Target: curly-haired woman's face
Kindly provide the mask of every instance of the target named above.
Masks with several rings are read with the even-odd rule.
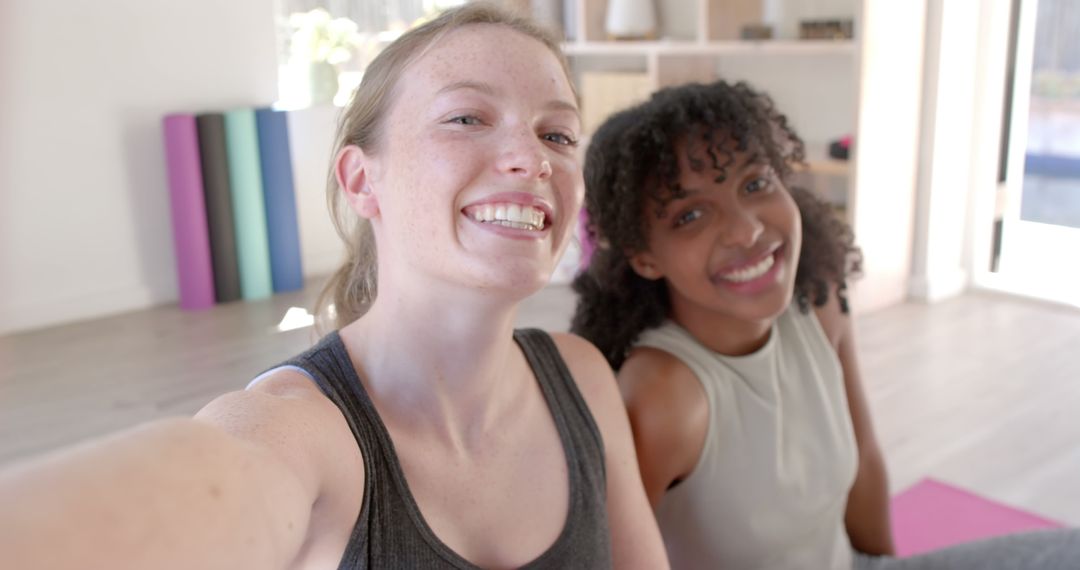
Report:
[[[791,302],[801,243],[801,221],[798,208],[776,174],[762,156],[733,149],[735,144],[729,141],[727,149],[733,161],[725,161],[725,153],[720,153],[721,162],[727,162],[723,179],[718,181],[719,171],[708,166],[693,170],[683,144],[676,150],[680,160],[680,183],[687,195],[667,203],[658,218],[656,202],[646,202],[648,250],[635,255],[630,262],[642,277],[667,280],[674,320],[685,326],[690,321],[708,324],[708,329],[730,325],[731,331],[746,330],[741,324],[761,325],[771,323]]]

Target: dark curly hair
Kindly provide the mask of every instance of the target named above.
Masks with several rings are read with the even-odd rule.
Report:
[[[719,81],[709,84],[689,84],[660,90],[644,103],[613,115],[596,131],[589,146],[584,167],[589,236],[597,246],[588,269],[576,277],[573,286],[579,297],[571,329],[596,345],[615,369],[619,369],[632,345],[643,331],[660,325],[671,311],[666,282],[642,278],[630,266],[628,254],[647,249],[646,206],[650,200],[659,205],[658,216],[669,201],[686,195],[679,182],[678,141],[695,142],[687,151],[691,168],[702,169],[708,161],[721,181],[734,157],[730,142],[734,140],[734,151],[757,151],[769,164],[797,204],[802,220],[802,251],[798,262],[794,296],[802,312],[826,304],[834,287],[842,310],[847,313],[846,280],[860,271],[861,257],[849,226],[835,215],[831,207],[807,190],[792,186],[793,167],[804,161],[804,145],[769,96],[740,81],[734,85]],[[693,151],[698,142],[703,143],[704,158]]]

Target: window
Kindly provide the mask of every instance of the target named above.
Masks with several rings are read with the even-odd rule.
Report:
[[[365,67],[383,48],[412,26],[452,6],[462,4],[465,0],[278,0],[278,19],[279,105],[290,108],[329,104],[345,105],[361,79]]]

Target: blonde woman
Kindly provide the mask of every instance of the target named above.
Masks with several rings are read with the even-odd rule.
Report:
[[[247,390],[218,397],[193,418],[156,423],[16,468],[0,477],[0,568],[548,568],[666,568],[662,544],[642,487],[626,415],[610,371],[600,353],[578,337],[512,329],[519,302],[545,285],[576,221],[584,187],[574,147],[581,128],[576,97],[556,42],[534,25],[491,7],[468,4],[402,36],[372,63],[340,127],[330,189],[332,208],[349,248],[349,260],[331,281],[322,306],[333,302],[337,327],[311,350],[258,377]]]

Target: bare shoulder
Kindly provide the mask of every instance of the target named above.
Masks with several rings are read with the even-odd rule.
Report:
[[[705,393],[695,373],[679,358],[666,351],[650,347],[637,347],[630,353],[618,375],[619,388],[632,416],[645,415],[641,419],[659,415],[664,416],[665,423],[678,423],[680,418],[689,419],[687,413],[705,404]]]
[[[620,568],[668,568],[655,519],[649,511],[649,503],[642,484],[630,423],[619,394],[613,372],[597,348],[583,338],[570,334],[551,334],[555,344],[567,365],[600,431],[603,442],[606,477],[607,509],[614,565]]]
[[[607,372],[608,377],[613,376],[610,367],[598,349],[591,343],[585,339],[573,333],[552,332],[550,335],[563,359],[572,372],[579,370],[586,372]]]
[[[605,408],[614,405],[620,405],[613,372],[603,356],[595,346],[580,336],[570,333],[549,333],[583,396],[593,412],[597,413],[596,407]]]
[[[195,419],[212,424],[236,437],[270,451],[301,480],[315,497],[336,489],[335,481],[363,476],[363,463],[359,453],[348,453],[357,448],[347,423],[335,404],[328,399],[309,378],[298,372],[284,369],[273,373],[249,389],[227,393],[212,401],[196,414]]]
[[[618,381],[632,427],[640,463],[643,483],[650,502],[656,508],[667,490],[676,482],[689,476],[699,460],[707,432],[710,410],[704,389],[694,372],[680,359],[668,352],[650,347],[637,347],[630,354],[619,372]]]
[[[213,400],[196,414],[195,418],[212,423],[236,436],[263,438],[270,434],[297,437],[313,433],[322,433],[336,424],[337,408],[318,388],[312,381],[299,372],[283,369],[273,373],[249,389],[227,393]]]

